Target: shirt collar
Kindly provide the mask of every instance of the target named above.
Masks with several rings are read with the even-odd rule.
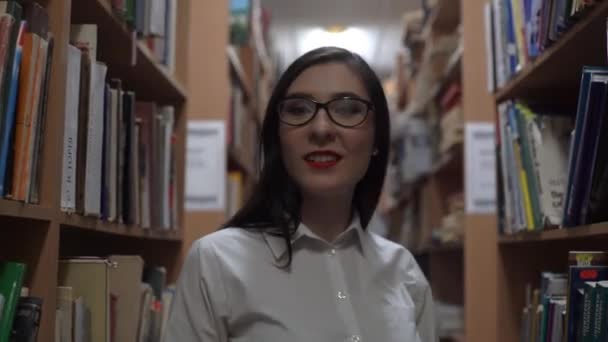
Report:
[[[364,230],[361,224],[360,219],[358,214],[355,214],[352,219],[348,227],[337,237],[336,241],[339,245],[339,241],[348,239],[354,235],[357,237],[363,252],[365,256],[368,248],[369,250],[368,232]],[[266,232],[262,233],[268,246],[274,257],[277,261],[285,257],[287,250],[287,246],[283,237],[279,235]],[[300,222],[299,226],[291,238],[292,247],[299,241],[305,238],[316,240],[325,241],[313,232],[304,224]]]

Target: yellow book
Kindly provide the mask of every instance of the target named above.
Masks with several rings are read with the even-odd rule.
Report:
[[[517,49],[518,53],[518,60],[519,60],[517,68],[518,71],[522,69],[527,63],[527,52],[525,35],[524,30],[524,22],[522,2],[521,0],[511,0],[511,5],[513,17],[513,22],[516,40]]]
[[[527,177],[526,173],[521,160],[521,154],[520,147],[519,143],[514,143],[514,152],[517,165],[519,171],[520,183],[520,189],[524,206],[526,226],[527,230],[533,230],[535,229],[532,209],[528,184]]]

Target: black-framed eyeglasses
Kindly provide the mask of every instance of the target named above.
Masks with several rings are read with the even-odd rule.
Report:
[[[336,98],[324,103],[318,102],[308,98],[302,97],[288,97],[279,102],[278,110],[280,121],[291,126],[302,126],[312,121],[321,108],[325,109],[331,121],[340,126],[348,128],[353,128],[363,123],[366,119],[369,112],[375,110],[371,102],[355,97],[346,97]]]

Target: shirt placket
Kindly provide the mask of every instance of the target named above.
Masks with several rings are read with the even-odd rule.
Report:
[[[340,260],[340,254],[344,251],[336,246],[329,246],[329,250],[327,252],[330,277],[335,293],[334,297],[337,303],[338,311],[345,327],[344,336],[344,341],[353,342],[362,342],[360,329],[354,314],[353,299],[353,294],[348,292],[347,282],[345,277],[345,273]]]

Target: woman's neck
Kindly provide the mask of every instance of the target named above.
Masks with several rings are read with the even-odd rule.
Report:
[[[304,195],[302,201],[301,214],[302,222],[313,232],[328,242],[334,241],[346,228],[350,222],[352,212],[351,203],[352,195],[343,195],[332,197]]]

